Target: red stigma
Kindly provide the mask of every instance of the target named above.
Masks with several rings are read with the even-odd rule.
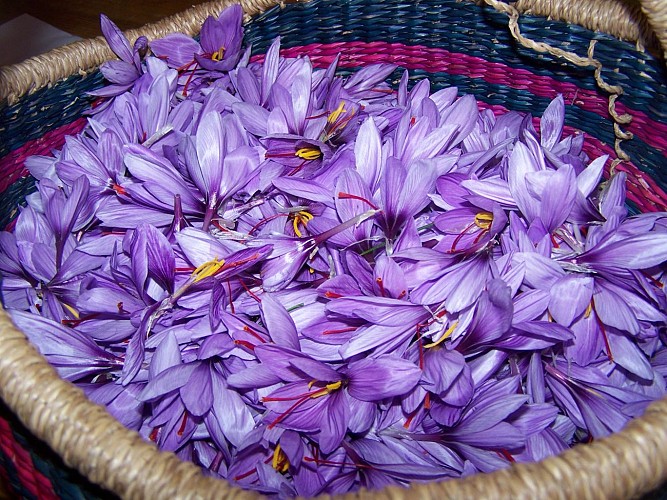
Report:
[[[261,299],[249,289],[247,285],[242,281],[244,280],[239,279],[239,282],[244,289],[253,299],[259,303],[261,303]]]
[[[343,297],[343,295],[335,292],[330,291],[326,291],[324,294],[325,297],[328,298],[332,299],[339,298]]]
[[[184,434],[187,423],[187,411],[185,411],[183,415],[182,421],[180,426],[177,432],[177,434],[180,438]]]
[[[356,327],[348,327],[344,328],[327,330],[326,330],[322,332],[322,335],[329,335],[334,334],[345,333],[354,331],[358,328]]]
[[[266,340],[265,340],[255,331],[248,326],[246,325],[242,328],[244,332],[248,333],[257,339],[262,343],[266,343]]]
[[[153,428],[149,436],[149,439],[154,442],[157,442],[159,429],[160,428],[157,427]]]
[[[386,292],[384,286],[383,281],[381,277],[377,277],[379,278],[376,278],[376,282],[378,285],[382,297],[386,297]]]
[[[113,191],[115,192],[119,195],[127,195],[127,191],[121,186],[115,183],[111,185]]]
[[[368,200],[360,196],[344,192],[339,192],[337,196],[338,196],[339,199],[353,199],[364,202],[364,203],[368,204],[371,208],[375,210],[379,210],[379,208],[374,204]]]
[[[226,281],[229,298],[230,307],[232,314],[235,314],[235,309],[232,298],[232,293],[231,284],[229,280]]]
[[[61,320],[61,324],[65,325],[66,326],[73,327],[77,326],[83,322],[97,317],[101,314],[99,313],[93,313],[77,319],[65,319]]]
[[[249,342],[241,340],[234,340],[234,344],[239,345],[240,345],[247,348],[253,352],[256,346]]]
[[[608,358],[610,362],[614,362],[613,353],[612,355],[611,347],[606,331],[605,327],[598,315],[593,300],[591,300],[592,309],[595,314],[596,323],[600,330],[602,334],[605,346],[605,350]]]
[[[514,463],[516,462],[515,458],[505,449],[500,449],[502,450],[497,451],[498,455],[508,460],[509,462]]]
[[[453,242],[451,248],[450,247],[450,252],[452,252],[456,251],[456,247],[465,234],[467,234],[469,230],[476,226],[475,222],[471,223],[465,227],[461,233],[459,233]]]

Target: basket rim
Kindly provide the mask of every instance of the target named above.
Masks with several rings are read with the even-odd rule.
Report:
[[[517,0],[514,6],[519,12],[576,24],[593,31],[597,30],[623,40],[637,42],[639,48],[650,47],[659,43],[663,55],[667,55],[667,2],[660,0],[638,0],[640,4],[627,0]],[[24,95],[53,84],[69,76],[92,71],[102,63],[115,57],[102,35],[95,38],[82,40],[55,49],[13,65],[0,66],[0,103],[14,104]],[[157,22],[124,32],[132,44],[141,34],[151,40],[173,32],[180,32],[195,36],[205,18],[218,13],[230,3],[241,3],[247,16],[253,16],[277,5],[302,2],[307,0],[239,0],[235,2],[228,0],[215,0],[198,5]],[[504,2],[497,0],[464,0],[477,3],[484,2],[496,8]]]
[[[21,331],[14,326],[5,310],[0,307],[0,396],[31,432],[45,442],[70,465],[94,482],[124,498],[218,498],[222,497],[257,498],[258,494],[233,487],[225,481],[205,476],[195,464],[183,462],[171,453],[158,451],[155,445],[147,442],[137,433],[124,427],[103,408],[89,401],[81,390],[58,376],[55,370],[32,346]],[[667,398],[650,405],[644,415],[629,422],[623,430],[606,438],[573,448],[537,463],[521,463],[504,470],[436,483],[414,484],[407,490],[394,487],[372,492],[375,498],[395,498],[409,493],[438,498],[461,498],[515,496],[539,498],[595,496],[621,498],[639,495],[658,487],[667,477],[667,456],[661,451],[667,448]],[[185,26],[201,24],[208,15],[216,14],[233,2],[222,0],[201,5],[169,18],[169,23],[181,23],[178,30],[186,30]],[[280,4],[272,0],[250,0],[243,3],[244,11],[250,16]],[[99,46],[103,39],[99,38],[77,43],[77,51]],[[177,32],[160,24],[147,27],[154,36],[163,36],[162,28]],[[5,72],[4,67],[0,71],[0,95],[5,96]],[[143,28],[129,32],[129,38],[148,31]],[[28,66],[16,65],[9,70],[29,71]],[[110,58],[111,52],[106,48],[100,52]],[[362,494],[348,494],[344,498],[356,498]]]

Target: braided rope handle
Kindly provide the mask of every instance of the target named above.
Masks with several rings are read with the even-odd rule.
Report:
[[[667,50],[667,4],[662,0],[604,0],[587,0],[580,2],[573,0],[518,0],[512,4],[519,12],[551,18],[582,26],[594,31],[598,31],[610,34],[620,39],[637,42],[639,47],[655,48],[661,43],[663,51]]]
[[[640,0],[641,8],[660,43],[663,51],[663,57],[667,60],[667,3],[663,0]]]

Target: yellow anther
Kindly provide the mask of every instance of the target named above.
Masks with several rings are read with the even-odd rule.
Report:
[[[298,149],[294,155],[307,161],[310,161],[318,159],[323,155],[320,149],[314,146],[305,147]]]
[[[585,318],[589,318],[591,314],[593,306],[591,301],[588,305],[585,312]]]
[[[279,444],[277,444],[274,450],[272,461],[272,466],[277,472],[284,473],[288,471],[290,464],[289,460],[286,455],[281,448]]]
[[[211,56],[212,60],[217,62],[222,60],[224,56],[225,52],[225,47],[220,47],[218,51],[214,52]]]
[[[310,398],[315,399],[326,395],[334,391],[339,389],[342,385],[342,381],[338,381],[333,383],[328,384],[323,388],[316,391],[310,395]]]
[[[214,275],[221,269],[225,262],[223,259],[219,260],[216,257],[212,260],[204,263],[199,266],[193,271],[192,275],[194,278],[194,282],[196,283],[206,278]]]
[[[484,230],[488,230],[493,222],[493,214],[489,212],[484,211],[476,214],[474,221],[475,225]]]
[[[327,120],[330,124],[334,123],[342,114],[346,112],[343,101],[341,101],[338,106],[335,110],[331,112]]]
[[[73,307],[67,304],[64,304],[63,302],[63,306],[77,319],[81,318],[80,317],[79,312]]]
[[[424,348],[430,348],[434,347],[438,345],[451,336],[451,335],[455,329],[458,324],[458,320],[449,327],[441,338],[437,341],[436,342],[425,345],[424,344]]]
[[[325,387],[327,391],[327,393],[329,393],[335,390],[338,390],[342,385],[342,381],[336,381],[338,382],[331,383],[326,385]]]
[[[302,233],[299,228],[299,223],[305,227],[309,221],[315,217],[307,211],[298,211],[294,216],[293,221],[293,228],[295,233],[297,237],[302,237]]]

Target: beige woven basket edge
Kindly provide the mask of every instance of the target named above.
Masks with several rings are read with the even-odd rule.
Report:
[[[159,452],[136,433],[126,429],[102,408],[90,402],[79,389],[59,378],[56,372],[28,342],[23,334],[11,322],[4,310],[0,309],[0,396],[34,434],[52,447],[66,462],[94,482],[124,498],[257,498],[255,494],[230,487],[226,482],[205,477],[196,466],[179,461],[173,454]],[[624,430],[605,439],[577,447],[536,464],[516,464],[508,469],[489,474],[480,474],[459,480],[413,486],[408,490],[391,488],[376,492],[361,492],[347,497],[402,498],[408,495],[430,498],[631,498],[654,489],[667,478],[667,399],[652,404],[643,416],[630,422]],[[23,94],[77,72],[72,67],[87,71],[112,56],[103,40],[99,38],[78,43],[8,68],[0,68],[0,99],[16,99]],[[231,2],[218,1],[199,6],[150,26],[127,33],[130,40],[143,33],[152,38],[174,31],[193,33],[206,16],[218,12]],[[641,8],[664,47],[667,43],[667,3],[660,0],[642,0]],[[265,0],[242,3],[247,14],[256,14],[276,4]],[[555,13],[538,12],[538,0],[521,2],[521,10],[556,17]],[[556,0],[550,3],[575,4],[582,7],[599,4],[598,0],[582,2]],[[566,13],[560,17],[584,25],[586,17]],[[624,12],[628,3],[623,0],[605,3],[607,11],[614,3]],[[54,59],[62,57],[67,63],[52,72]],[[611,25],[609,32],[620,38],[628,38],[627,32],[615,30]],[[34,66],[50,67],[49,74],[38,73]]]

